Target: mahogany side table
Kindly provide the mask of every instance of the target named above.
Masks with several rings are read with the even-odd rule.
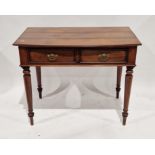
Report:
[[[83,66],[83,67],[88,66],[116,66],[117,68],[116,98],[119,98],[120,87],[121,81],[122,67],[125,66],[126,68],[125,83],[124,102],[124,106],[122,114],[123,118],[123,125],[125,125],[128,114],[128,109],[133,75],[132,75],[136,60],[137,46],[142,44],[140,42],[130,28],[126,27],[62,27],[56,28],[34,27],[30,27],[25,30],[21,36],[17,39],[13,45],[19,46],[20,65],[23,69],[23,73],[27,100],[28,110],[28,115],[30,119],[30,124],[33,125],[33,118],[34,114],[33,109],[31,80],[30,67],[36,67],[36,71],[38,86],[39,97],[42,98],[41,68],[45,66]]]

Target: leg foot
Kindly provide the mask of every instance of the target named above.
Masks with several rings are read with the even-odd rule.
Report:
[[[34,113],[33,112],[29,112],[28,114],[30,121],[30,125],[34,125],[34,120],[33,119]]]
[[[39,98],[42,99],[42,88],[37,88],[39,94]]]
[[[123,118],[123,125],[126,125],[126,121],[128,116],[128,113],[127,112],[123,112],[122,114]]]
[[[116,96],[117,100],[119,97],[119,93],[121,89],[122,88],[116,88]]]

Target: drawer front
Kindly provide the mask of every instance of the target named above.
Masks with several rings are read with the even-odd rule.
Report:
[[[30,63],[40,63],[45,64],[62,63],[71,63],[75,62],[74,57],[74,50],[72,49],[55,49],[51,48],[53,49],[30,49],[29,52],[29,59]]]
[[[81,62],[84,63],[126,63],[127,61],[127,51],[123,50],[113,50],[113,49],[111,50],[107,49],[109,50],[97,49],[83,49],[81,53]]]

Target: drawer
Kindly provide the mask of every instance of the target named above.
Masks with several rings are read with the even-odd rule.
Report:
[[[49,49],[39,49],[41,48],[37,49],[33,48],[34,49],[29,49],[29,59],[30,63],[39,63],[44,64],[61,63],[73,63],[74,61],[74,50],[69,48],[57,49],[58,48],[53,49],[55,48]]]
[[[81,62],[84,63],[126,63],[127,61],[127,51],[118,49],[119,50],[113,49],[106,49],[108,50],[100,49],[83,49],[81,52]]]

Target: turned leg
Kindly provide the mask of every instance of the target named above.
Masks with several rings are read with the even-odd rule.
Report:
[[[41,100],[42,96],[42,90],[41,77],[41,67],[36,67],[36,73],[38,86],[37,90],[38,88],[39,97]]]
[[[30,124],[33,125],[33,118],[34,114],[33,110],[32,95],[32,91],[31,80],[31,76],[29,68],[31,67],[22,67],[23,69],[23,74],[25,86],[26,95],[27,99],[28,109],[28,115],[30,119]]]
[[[133,74],[132,76],[133,70],[134,67],[132,66],[128,66],[126,71],[125,84],[124,100],[124,106],[122,115],[123,117],[123,125],[127,124],[126,123],[126,120],[128,116],[128,110],[130,95],[132,82]]]
[[[123,66],[118,66],[117,69],[117,78],[116,91],[116,98],[119,98],[119,93],[121,89],[120,87],[121,83],[122,67]]]

